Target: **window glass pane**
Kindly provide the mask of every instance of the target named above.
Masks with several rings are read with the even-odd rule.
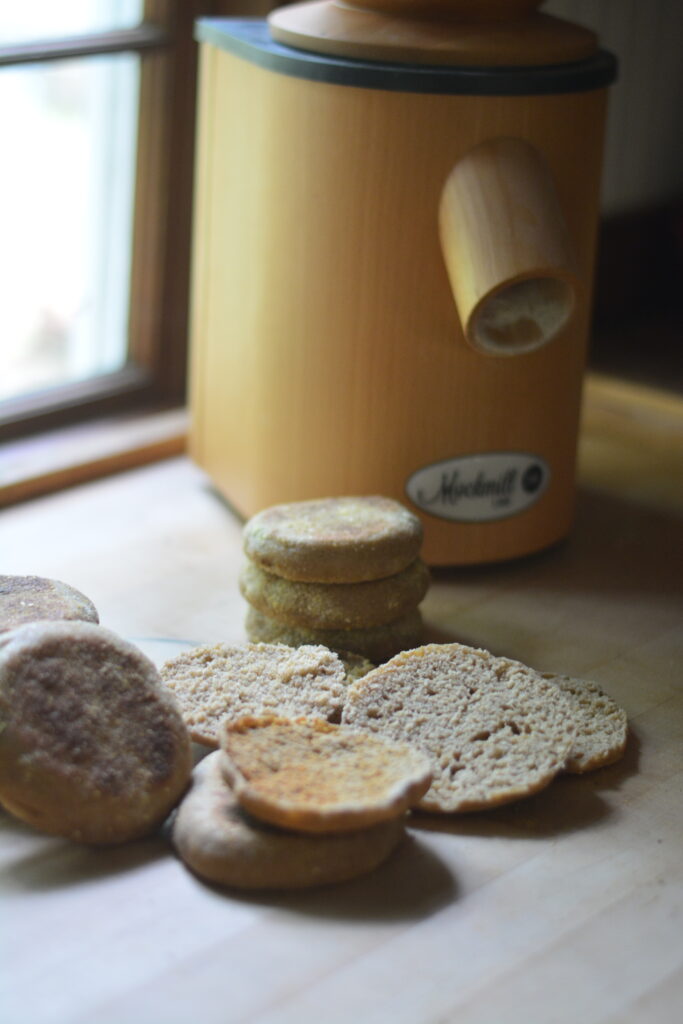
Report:
[[[133,54],[119,54],[7,68],[0,71],[0,122],[3,134],[3,154],[0,163],[0,277],[2,288],[2,343],[0,347],[0,400],[122,368],[126,360],[138,93],[139,59]]]
[[[10,0],[0,0],[0,44],[5,45],[65,36],[86,34],[92,32],[132,27],[141,21],[143,12],[143,0],[29,0],[23,3]]]

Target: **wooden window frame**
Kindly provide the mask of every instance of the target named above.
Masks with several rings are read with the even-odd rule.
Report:
[[[178,406],[185,401],[193,188],[195,119],[198,54],[193,31],[194,21],[201,16],[262,15],[275,4],[246,0],[145,0],[143,22],[134,28],[0,47],[0,67],[125,52],[140,55],[140,81],[127,363],[120,370],[0,402],[0,442],[120,412]]]

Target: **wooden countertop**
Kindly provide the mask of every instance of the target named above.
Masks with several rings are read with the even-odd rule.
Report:
[[[584,777],[564,777],[536,797],[484,815],[415,818],[407,844],[377,873],[345,885],[305,893],[245,896],[206,887],[186,871],[160,837],[112,850],[93,851],[40,835],[0,813],[0,1016],[4,1024],[156,1024],[257,1022],[261,1024],[346,1023],[399,1024],[559,1024],[581,1022],[675,1024],[683,1007],[683,583],[683,475],[632,494],[627,485],[638,450],[643,473],[653,459],[626,434],[620,463],[608,438],[609,402],[589,422],[582,449],[582,486],[575,529],[568,541],[544,554],[503,566],[438,572],[424,606],[433,639],[460,639],[522,660],[536,667],[592,677],[627,708],[633,730],[622,762]],[[95,600],[104,624],[139,643],[159,663],[189,642],[243,641],[244,605],[235,585],[240,559],[240,524],[187,459],[181,456],[20,504],[0,512],[2,572],[49,575],[71,582]],[[598,471],[601,457],[613,468],[604,488]],[[679,453],[665,429],[667,460]]]

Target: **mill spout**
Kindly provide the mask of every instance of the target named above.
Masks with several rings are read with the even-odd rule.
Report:
[[[541,154],[529,143],[519,138],[497,138],[483,142],[462,156],[449,174],[441,194],[439,224],[442,249],[465,338],[476,350],[491,355],[508,356],[532,351],[555,339],[571,321],[580,286],[567,228],[552,176]]]

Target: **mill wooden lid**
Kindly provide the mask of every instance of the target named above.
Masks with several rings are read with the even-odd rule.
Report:
[[[278,8],[268,18],[269,29],[274,40],[289,46],[321,54],[372,61],[406,62],[416,64],[470,66],[545,66],[580,61],[595,54],[599,45],[595,34],[584,27],[538,12],[542,0],[314,0]]]

